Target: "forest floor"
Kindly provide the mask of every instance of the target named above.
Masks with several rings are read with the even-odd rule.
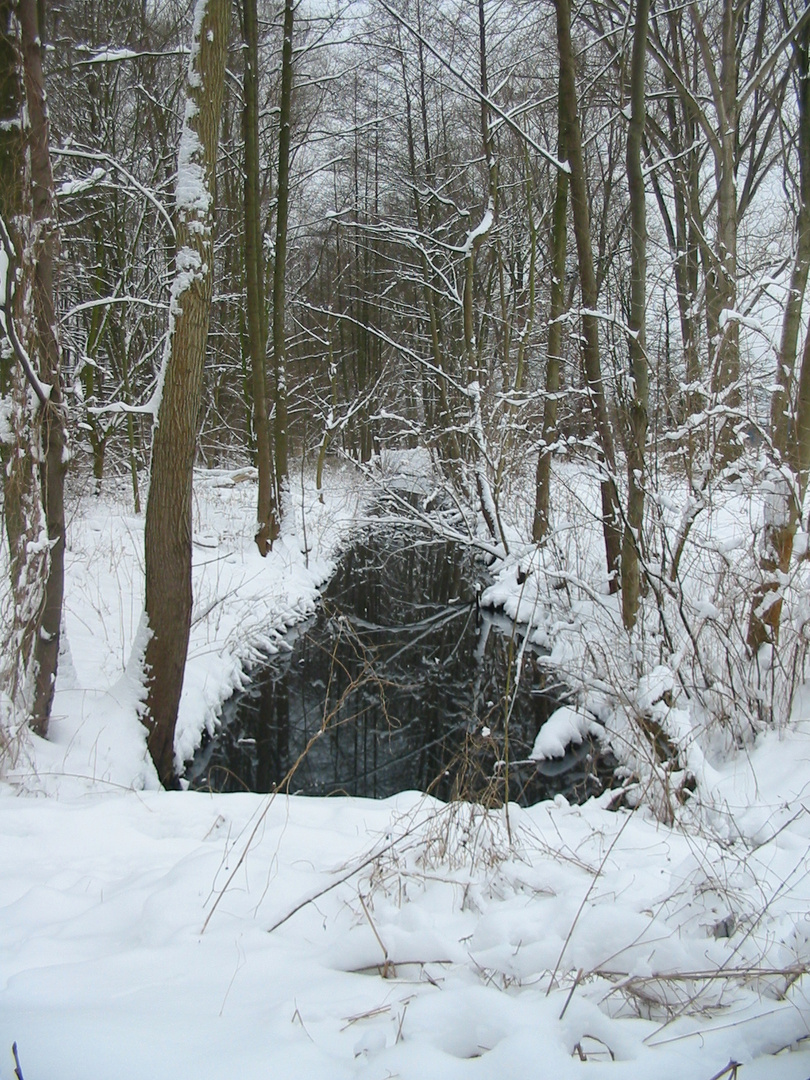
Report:
[[[136,713],[140,694],[137,649],[143,590],[143,520],[126,511],[124,496],[74,496],[67,558],[66,625],[69,653],[62,658],[50,739],[26,738],[0,786],[0,1080],[13,1077],[12,1042],[26,1080],[175,1080],[179,1078],[423,1080],[565,1080],[569,1078],[807,1080],[810,1073],[810,694],[797,693],[790,722],[759,734],[741,750],[691,758],[696,791],[673,814],[611,807],[611,792],[578,807],[558,799],[506,814],[408,792],[385,801],[160,791]],[[200,472],[195,487],[195,610],[177,749],[188,757],[251,658],[278,646],[278,633],[311,611],[339,548],[367,506],[367,492],[348,467],[330,473],[322,505],[308,482],[298,489],[296,515],[265,561],[252,544],[255,485],[232,472]],[[511,568],[493,587],[490,599],[515,614],[532,599]],[[547,622],[538,630],[554,644],[555,628]],[[580,622],[600,627],[581,607]]]

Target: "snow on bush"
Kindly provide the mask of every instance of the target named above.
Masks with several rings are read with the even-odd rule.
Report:
[[[571,744],[579,745],[587,735],[599,736],[603,730],[601,726],[594,722],[593,718],[582,710],[568,706],[563,706],[555,711],[541,727],[530,754],[532,760],[545,760],[551,758],[563,757]]]

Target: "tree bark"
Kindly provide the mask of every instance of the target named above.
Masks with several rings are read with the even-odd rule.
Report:
[[[264,264],[260,218],[259,181],[258,40],[257,0],[244,0],[243,33],[245,44],[244,101],[245,178],[244,185],[245,213],[245,261],[248,334],[250,352],[253,406],[253,427],[256,443],[256,460],[258,471],[257,530],[255,538],[260,554],[265,557],[278,533],[278,521],[275,502],[271,436],[267,396],[267,366],[266,362],[267,322],[264,289]]]
[[[482,146],[487,174],[488,203],[480,225],[467,235],[462,305],[464,351],[467,370],[466,393],[470,410],[469,424],[473,469],[481,512],[491,537],[508,551],[505,537],[500,527],[499,516],[487,470],[486,436],[483,423],[482,398],[484,373],[476,337],[474,315],[474,295],[476,255],[485,237],[492,228],[497,210],[497,164],[494,157],[489,121],[487,59],[484,0],[478,0],[480,88],[480,125]]]
[[[776,376],[776,386],[771,403],[771,437],[774,458],[771,479],[773,492],[766,500],[760,564],[762,579],[752,598],[747,635],[747,647],[755,654],[763,644],[778,645],[783,600],[782,582],[789,569],[810,459],[810,334],[806,340],[797,389],[795,371],[803,301],[810,270],[810,24],[804,23],[793,45],[797,76],[798,139],[800,200],[796,223],[797,239],[789,292],[785,306]],[[794,393],[796,397],[795,409],[791,406]]]
[[[543,543],[550,529],[550,486],[552,451],[551,446],[556,438],[558,403],[562,354],[563,318],[566,309],[565,294],[565,266],[567,250],[567,213],[569,176],[562,170],[557,170],[552,226],[550,258],[552,277],[550,297],[544,410],[542,429],[542,440],[538,458],[536,476],[535,510],[533,524],[533,541]],[[562,85],[558,89],[558,157],[562,162],[567,156],[562,99]]]
[[[156,422],[145,530],[146,587],[146,614],[149,634],[144,661],[147,694],[143,718],[148,730],[148,747],[163,785],[174,781],[174,736],[188,646],[192,605],[191,558],[192,529],[191,512],[192,476],[212,287],[214,248],[214,195],[218,137],[229,32],[231,0],[198,0],[194,11],[192,41],[186,88],[186,107],[178,157],[176,272],[172,290],[162,393]]]
[[[293,53],[294,7],[293,0],[285,0],[283,29],[278,161],[276,238],[273,278],[273,366],[275,386],[275,445],[276,499],[279,512],[283,513],[285,492],[288,484],[288,426],[285,323],[287,242],[289,215],[289,184],[291,145],[291,112],[293,77]]]
[[[27,452],[22,442],[12,449],[12,462],[6,463],[4,491],[12,499],[6,510],[17,626],[23,665],[31,665],[30,723],[39,734],[47,735],[58,665],[63,600],[65,532],[64,491],[66,444],[60,376],[60,353],[54,305],[54,271],[59,245],[55,196],[49,146],[49,128],[36,0],[21,0],[15,5],[3,4],[3,82],[9,105],[15,92],[25,107],[19,114],[19,135],[12,130],[3,133],[18,145],[4,161],[11,187],[4,194],[4,217],[9,193],[18,213],[9,233],[4,229],[10,268],[16,264],[20,275],[9,317],[15,329],[10,329],[18,359],[26,364],[28,380],[40,402],[34,422],[23,421],[29,443]],[[15,372],[17,406],[25,412],[23,383]],[[31,457],[39,461],[37,493]],[[43,523],[48,537],[45,545],[40,534]],[[11,41],[11,27],[18,36]]]
[[[635,626],[640,598],[640,556],[644,501],[644,486],[648,409],[648,371],[646,349],[646,288],[647,242],[645,186],[642,167],[641,152],[645,121],[645,89],[646,45],[650,0],[637,0],[632,51],[630,97],[631,115],[626,148],[631,224],[631,287],[629,319],[629,346],[631,377],[631,394],[627,454],[628,494],[621,560],[622,604],[623,625],[629,631]]]
[[[582,356],[589,402],[601,455],[604,474],[601,485],[602,520],[610,591],[614,593],[619,589],[619,568],[622,537],[615,479],[616,472],[613,436],[607,410],[602,377],[597,313],[598,289],[594,266],[590,225],[589,201],[577,104],[574,61],[570,30],[570,0],[556,0],[557,23],[562,109],[570,175],[570,187],[573,222],[579,266],[581,296]]]
[[[11,601],[3,628],[2,672],[4,688],[17,714],[30,715],[34,645],[47,565],[47,551],[35,549],[35,542],[44,529],[44,519],[35,466],[37,434],[33,416],[32,390],[23,367],[11,349],[4,348],[0,354],[0,388],[6,403],[8,429],[0,445],[3,492],[3,516],[8,545]],[[31,277],[13,271],[22,271],[24,239],[20,227],[25,217],[26,148],[23,121],[23,98],[20,25],[14,14],[15,4],[7,0],[0,5],[0,207],[2,213],[4,248],[8,264],[2,310],[9,332],[15,332],[21,343],[31,343],[25,314],[30,311]]]
[[[736,149],[738,104],[737,21],[737,0],[723,0],[720,84],[714,94],[718,117],[719,153],[715,153],[715,169],[717,189],[717,222],[716,245],[707,280],[707,316],[712,372],[712,390],[715,395],[722,395],[727,408],[735,410],[741,405],[739,339],[739,324],[736,319],[727,319],[724,326],[722,319],[724,312],[735,312],[737,296],[737,223]],[[722,422],[717,436],[720,461],[728,461],[739,454],[739,445],[733,430],[733,417]],[[699,31],[701,43],[705,40],[694,4],[690,11]]]

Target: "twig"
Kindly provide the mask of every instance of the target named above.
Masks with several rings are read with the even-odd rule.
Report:
[[[18,1080],[24,1080],[24,1079],[18,1053],[18,1048],[15,1040],[12,1047],[12,1051],[15,1063],[15,1075]]]
[[[349,879],[385,853],[392,849],[416,830],[415,825],[401,836],[392,841],[387,845],[370,855],[359,864],[328,885],[302,900],[285,915],[270,927],[267,932],[272,933],[292,917],[299,911]]]
[[[711,1077],[710,1080],[718,1080],[730,1073],[731,1075],[731,1080],[736,1080],[738,1070],[740,1063],[731,1059],[725,1067]]]
[[[580,968],[575,977],[574,982],[569,992],[559,1017],[560,1022],[562,1020],[578,985],[582,977],[584,969]]]
[[[783,968],[776,967],[770,968],[760,967],[719,968],[715,970],[702,970],[665,973],[658,973],[647,976],[633,976],[596,968],[591,974],[608,980],[621,975],[622,981],[615,986],[611,992],[633,986],[659,982],[704,982],[721,980],[758,978],[763,977],[781,977],[789,979],[794,982],[808,971],[807,965],[793,965]]]
[[[395,1044],[398,1044],[401,1040],[404,1021],[408,1006],[411,999],[409,998],[404,1002],[404,1006],[400,1017],[399,1022]]]
[[[340,1032],[347,1030],[347,1028],[360,1021],[373,1018],[391,1011],[391,1004],[384,1004],[372,1008],[363,1012],[346,1017],[344,1017],[345,1025]]]
[[[757,851],[762,847],[770,843],[799,818],[802,814],[807,812],[807,808],[802,804],[796,814],[784,823],[772,834],[753,847],[748,854],[751,855]]]
[[[382,973],[382,978],[396,977],[396,971],[394,965],[391,961],[386,947],[375,925],[362,894],[358,888],[358,898],[374,935],[381,948],[384,958]]]
[[[654,1041],[647,1041],[646,1045],[650,1047],[659,1047],[686,1040],[696,1038],[703,1042],[706,1034],[706,1028],[702,1026],[694,1030],[684,1032]],[[741,1028],[750,1023],[750,1017],[744,1015],[743,1017],[724,1023],[713,1025],[711,1030],[714,1035],[719,1031]],[[780,1005],[763,1013],[758,1014],[757,1020],[761,1021],[767,1017],[780,1015],[789,1011],[793,1013],[793,1006]],[[658,1034],[654,1031],[653,1035]]]

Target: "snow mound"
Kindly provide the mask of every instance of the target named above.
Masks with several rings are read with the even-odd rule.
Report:
[[[603,729],[585,711],[569,706],[563,706],[555,711],[540,729],[530,755],[531,760],[541,761],[546,759],[563,757],[571,744],[580,745],[587,735],[599,736]]]

